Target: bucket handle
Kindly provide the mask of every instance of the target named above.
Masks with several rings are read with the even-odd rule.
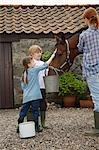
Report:
[[[50,69],[54,70],[54,71],[58,77],[58,75],[59,75],[57,71],[53,66],[49,66]],[[45,72],[45,76],[47,76],[46,73],[46,69]]]

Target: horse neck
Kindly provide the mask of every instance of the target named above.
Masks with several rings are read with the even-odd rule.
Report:
[[[77,45],[79,41],[79,33],[76,33],[76,34],[69,38],[68,40],[70,49],[78,49],[77,46]]]
[[[78,33],[76,34],[70,38],[68,40],[70,53],[70,59],[73,64],[74,59],[78,54],[79,56],[79,52],[77,46],[77,45],[79,41],[79,34]]]

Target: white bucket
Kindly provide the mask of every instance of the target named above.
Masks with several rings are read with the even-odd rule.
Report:
[[[30,122],[24,122],[19,124],[19,132],[20,138],[27,138],[35,136],[35,123],[32,121],[28,121]]]

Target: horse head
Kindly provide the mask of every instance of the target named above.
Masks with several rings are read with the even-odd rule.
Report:
[[[62,74],[64,72],[69,71],[69,70],[73,63],[75,57],[79,54],[78,50],[77,45],[79,38],[79,34],[76,34],[71,37],[67,39],[65,39],[65,35],[62,33],[58,33],[60,34],[55,35],[56,40],[55,49],[57,48],[56,56],[55,57],[52,61],[50,65],[51,66],[52,66],[60,73],[58,74]],[[49,69],[49,75],[55,74],[55,72],[51,69]]]

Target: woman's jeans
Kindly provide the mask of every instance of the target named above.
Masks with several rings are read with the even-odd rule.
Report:
[[[94,105],[94,111],[99,112],[99,73],[95,75],[93,75],[87,78],[87,81],[88,85],[92,98]]]
[[[24,119],[24,118],[27,114],[28,111],[31,105],[32,108],[32,115],[34,120],[37,119],[38,119],[39,113],[40,104],[40,100],[33,100],[29,102],[23,104],[21,110],[19,114],[19,118]]]

